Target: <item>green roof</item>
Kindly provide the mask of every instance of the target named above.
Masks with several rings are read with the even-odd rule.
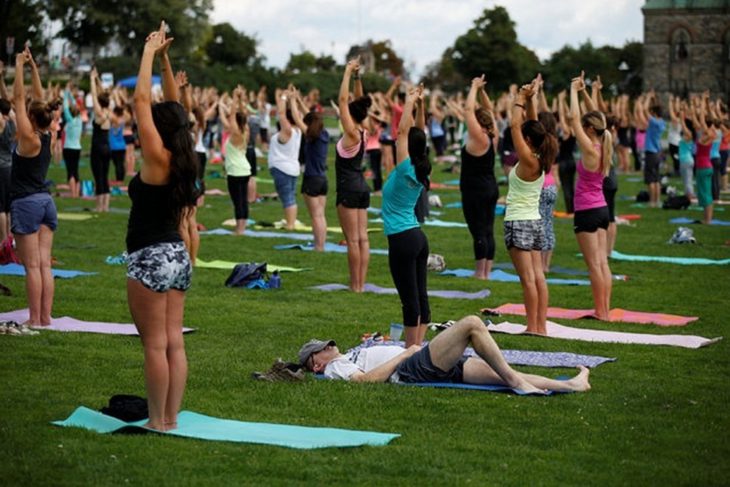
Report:
[[[665,9],[707,9],[730,8],[730,0],[646,0],[642,10]]]

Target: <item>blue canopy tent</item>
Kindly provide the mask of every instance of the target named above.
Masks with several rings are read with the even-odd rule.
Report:
[[[137,76],[133,76],[118,81],[115,85],[128,88],[135,88],[137,81]],[[152,77],[152,84],[157,85],[161,84],[161,80],[160,76],[154,75]]]

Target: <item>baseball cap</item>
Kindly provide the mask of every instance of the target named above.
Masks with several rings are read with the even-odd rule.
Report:
[[[298,354],[301,365],[305,366],[312,354],[319,352],[323,350],[328,346],[335,346],[336,342],[333,340],[321,340],[313,339],[308,342],[302,346]]]

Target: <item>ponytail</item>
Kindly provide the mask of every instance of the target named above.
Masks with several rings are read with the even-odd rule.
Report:
[[[602,171],[605,177],[609,174],[612,165],[613,149],[613,138],[611,132],[605,129],[601,138],[602,148]]]
[[[545,135],[542,143],[537,150],[542,171],[549,173],[556,158],[559,150],[558,143],[556,136],[549,133]]]
[[[416,127],[411,127],[408,133],[408,151],[411,162],[413,164],[417,180],[422,184],[427,192],[430,188],[430,181],[428,177],[431,173],[432,167],[426,152],[427,146],[426,134],[423,130]]]

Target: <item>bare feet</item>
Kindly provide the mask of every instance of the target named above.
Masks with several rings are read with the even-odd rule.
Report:
[[[475,272],[473,275],[474,278],[480,280],[487,280],[488,278],[488,276],[486,274],[478,273]]]
[[[149,422],[144,425],[143,424],[143,428],[160,432],[165,432],[166,428],[164,423],[160,424],[155,424],[151,422]]]
[[[165,431],[169,431],[177,429],[178,427],[177,421],[174,421],[170,422],[166,422],[164,423]]]
[[[538,388],[531,384],[525,380],[521,380],[518,385],[512,388],[522,394],[546,395],[548,392],[547,390]]]
[[[589,378],[590,370],[584,366],[578,366],[579,371],[578,375],[567,381],[573,391],[578,392],[585,392],[590,391],[591,387],[589,383]]]

